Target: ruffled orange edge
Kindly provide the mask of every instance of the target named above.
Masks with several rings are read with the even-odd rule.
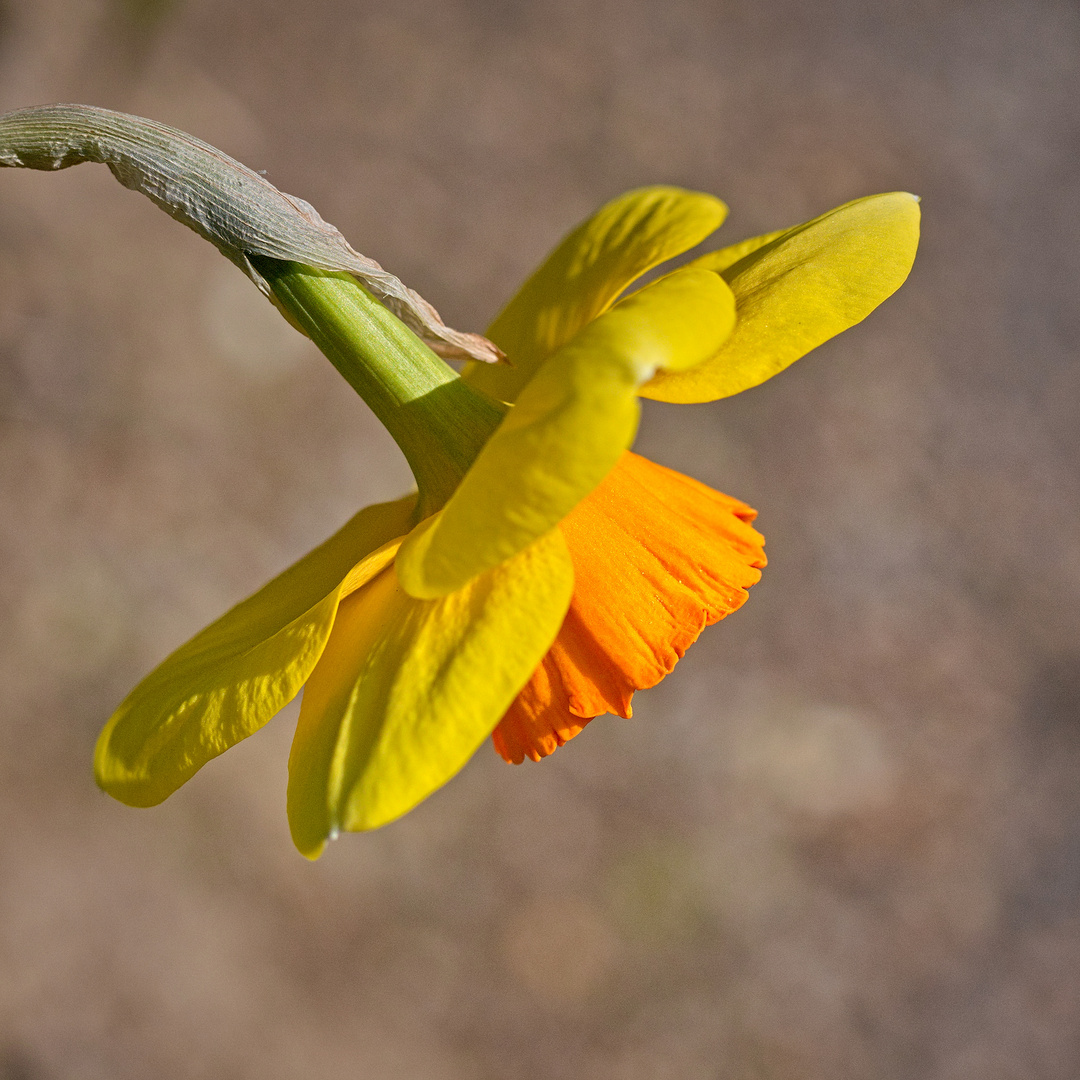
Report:
[[[703,629],[741,606],[766,563],[763,538],[750,524],[756,516],[754,509],[689,477],[627,451],[603,483],[560,523],[574,566],[575,586],[570,608],[552,648],[492,734],[495,748],[506,761],[517,764],[527,757],[538,762],[581,731],[591,719],[608,712],[630,717],[633,692],[656,685],[675,665]]]

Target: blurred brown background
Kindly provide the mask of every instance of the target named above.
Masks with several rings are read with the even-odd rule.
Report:
[[[339,377],[214,250],[91,165],[54,175],[0,172],[0,1079],[196,1078],[430,1080],[1014,1080],[1080,1076],[1080,517],[1077,314],[1080,11],[1073,0],[713,0],[541,1],[5,0],[0,7],[0,108],[79,100],[152,116],[197,133],[311,202],[354,242],[424,293],[454,326],[480,330],[554,241],[605,198],[647,182],[672,182],[721,194],[733,211],[717,243],[794,223],[858,195],[904,187],[924,196],[925,238],[911,281],[872,318],[763,387],[711,406],[647,406],[639,449],[758,506],[772,564],[744,610],[705,634],[670,680],[638,698],[634,720],[602,719],[543,765],[508,768],[486,747],[454,782],[398,825],[341,840],[314,866],[291,849],[283,806],[292,710],[208,769],[160,809],[131,811],[97,792],[88,764],[96,731],[129,687],[170,649],[333,530],[362,504],[400,494],[410,480],[396,449]]]

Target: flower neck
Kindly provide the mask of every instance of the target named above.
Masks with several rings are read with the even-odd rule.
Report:
[[[447,501],[508,409],[470,386],[348,274],[318,270],[308,266],[253,256],[250,261],[271,287],[272,299],[289,321],[309,336],[374,412],[404,452],[419,489],[418,514],[422,518],[436,511]]]

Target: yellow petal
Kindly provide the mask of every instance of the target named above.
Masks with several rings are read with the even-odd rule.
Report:
[[[825,341],[862,320],[905,281],[914,259],[919,235],[919,201],[908,193],[893,193],[858,199],[781,234],[744,242],[740,259],[722,270],[737,299],[736,330],[712,359],[688,372],[676,374],[660,373],[640,391],[642,396],[670,402],[701,402],[728,396],[762,383]],[[722,265],[720,253],[700,259],[695,265]]]
[[[295,696],[320,656],[332,626],[341,596],[362,582],[363,556],[409,529],[415,494],[401,500],[365,508],[327,541],[197,635],[169,657],[128,695],[102,731],[95,752],[95,774],[100,787],[121,801],[134,806],[150,806],[162,801],[211,759],[258,729]],[[393,552],[382,559],[385,567]]]
[[[307,684],[289,763],[288,812],[294,843],[303,854],[315,859],[336,831],[372,829],[400,817],[456,774],[495,727],[553,642],[568,608],[573,586],[573,570],[562,535],[557,530],[469,585],[438,601],[419,601],[403,593],[391,568],[342,603],[331,639]]]
[[[396,561],[401,586],[412,596],[430,598],[457,590],[478,573],[491,568],[549,531],[604,478],[634,438],[639,416],[637,388],[658,369],[680,371],[713,355],[734,325],[734,299],[721,278],[708,270],[679,270],[633,294],[589,324],[542,366],[481,452],[444,509],[421,525],[406,539]]]
[[[688,263],[685,268],[695,268],[711,270],[721,274],[750,254],[781,236],[789,230],[779,230],[750,238],[716,251],[708,253]]]
[[[728,208],[713,196],[672,187],[649,187],[626,193],[607,204],[569,234],[525,284],[489,328],[488,336],[507,354],[510,366],[468,365],[463,376],[474,385],[500,400],[512,402],[543,360],[572,339],[580,329],[604,311],[644,272],[696,245],[715,230],[725,218]]]

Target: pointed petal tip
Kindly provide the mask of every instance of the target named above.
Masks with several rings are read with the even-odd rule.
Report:
[[[310,845],[308,844],[302,845],[294,839],[294,845],[302,856],[308,861],[313,863],[318,861],[326,850],[330,837],[317,844]]]

